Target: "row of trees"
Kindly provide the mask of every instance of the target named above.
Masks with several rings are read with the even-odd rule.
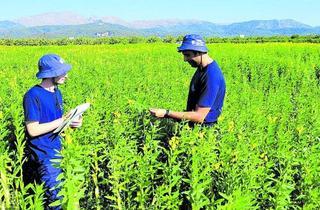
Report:
[[[125,44],[148,43],[173,43],[182,42],[183,36],[174,37],[174,36],[159,37],[155,36],[148,37],[136,36],[133,37],[114,37],[92,38],[84,37],[72,38],[48,39],[40,38],[18,39],[0,39],[0,45],[13,46],[31,46],[54,45],[89,45],[112,44]],[[320,43],[320,35],[311,35],[307,36],[294,35],[290,36],[280,36],[260,37],[256,36],[244,37],[207,37],[206,39],[207,43],[254,43],[277,42],[289,42],[300,43],[304,42],[315,43]]]

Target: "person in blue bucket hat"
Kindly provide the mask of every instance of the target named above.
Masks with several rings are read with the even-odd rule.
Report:
[[[71,65],[65,63],[61,57],[55,54],[46,54],[39,59],[38,64],[38,72],[35,77],[42,80],[40,84],[34,86],[25,93],[23,100],[23,104],[25,121],[26,135],[26,154],[27,160],[23,168],[24,180],[26,184],[36,182],[40,184],[44,182],[46,202],[45,203],[45,209],[61,209],[61,206],[51,207],[49,204],[62,198],[58,196],[59,189],[57,186],[60,182],[56,180],[61,171],[61,170],[58,166],[53,164],[52,159],[59,159],[58,153],[61,151],[61,135],[52,132],[61,125],[65,117],[63,115],[63,104],[62,95],[57,86],[64,83],[67,78],[67,74],[71,69]],[[73,122],[71,127],[80,127],[82,123],[81,117],[79,120]]]
[[[166,109],[151,108],[149,111],[153,115],[159,118],[172,118],[178,120],[185,120],[189,121],[189,125],[193,127],[195,123],[205,126],[212,126],[216,124],[221,113],[224,101],[226,89],[226,85],[223,73],[215,60],[212,59],[208,54],[208,48],[206,47],[205,40],[199,35],[195,34],[185,35],[181,44],[178,48],[178,52],[182,53],[184,57],[184,61],[189,63],[193,67],[197,69],[193,76],[190,84],[188,97],[186,111],[183,112],[173,111]]]

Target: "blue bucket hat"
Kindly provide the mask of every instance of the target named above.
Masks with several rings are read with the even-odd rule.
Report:
[[[46,54],[39,59],[38,66],[38,70],[39,70],[36,76],[39,79],[48,78],[52,78],[60,76],[65,74],[72,68],[71,65],[65,63],[63,59],[59,56],[55,54]]]
[[[201,52],[208,52],[208,50],[205,44],[205,42],[203,38],[199,35],[193,34],[188,35],[184,36],[181,46],[177,48],[179,52],[187,50],[191,50]]]

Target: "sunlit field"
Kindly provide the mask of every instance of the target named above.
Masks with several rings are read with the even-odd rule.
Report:
[[[57,53],[73,66],[66,84],[59,87],[63,95],[65,112],[84,102],[91,102],[91,107],[83,116],[83,126],[77,130],[68,129],[64,134],[61,166],[63,173],[61,186],[62,204],[65,209],[172,209],[191,207],[195,209],[320,209],[320,44],[269,43],[265,44],[209,44],[209,55],[217,61],[225,75],[227,90],[223,112],[217,125],[212,128],[197,127],[190,129],[185,122],[178,122],[168,119],[156,119],[148,113],[148,109],[154,107],[180,111],[185,110],[190,80],[194,71],[176,50],[177,44],[152,44],[57,46],[0,46],[0,209],[41,209],[44,195],[41,185],[23,185],[22,178],[23,150],[25,146],[22,99],[25,92],[39,82],[35,77],[38,59],[45,53]]]

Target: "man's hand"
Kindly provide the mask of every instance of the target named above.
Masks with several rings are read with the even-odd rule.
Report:
[[[166,114],[167,110],[165,109],[159,109],[153,108],[149,109],[150,113],[151,114],[159,118],[170,117],[168,118],[179,120],[187,120],[198,123],[203,123],[205,118],[209,112],[211,108],[209,107],[200,107],[197,105],[195,111],[178,112],[176,111],[168,111],[167,116]]]
[[[73,128],[78,128],[82,126],[82,115],[79,115],[79,117],[71,122],[70,127]]]
[[[63,121],[62,119],[62,123],[64,121],[69,117],[70,117],[70,116],[72,113],[72,111],[69,111],[68,113],[63,116],[62,117]]]
[[[152,108],[150,109],[149,110],[150,114],[156,117],[160,118],[164,118],[166,113],[166,109],[160,109]]]

